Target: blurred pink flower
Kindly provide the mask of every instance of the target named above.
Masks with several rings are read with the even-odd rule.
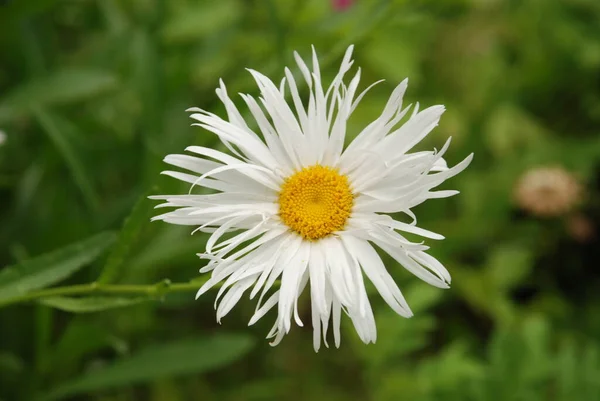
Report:
[[[340,11],[344,11],[351,7],[353,5],[354,1],[355,0],[332,0],[332,5],[334,10],[339,12]]]

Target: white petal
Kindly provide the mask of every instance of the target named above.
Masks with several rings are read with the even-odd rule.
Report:
[[[435,275],[418,263],[409,257],[407,252],[401,249],[395,248],[383,242],[377,241],[373,241],[383,250],[391,256],[406,269],[419,278],[427,283],[440,288],[447,288],[449,287],[444,278],[436,273]]]
[[[320,314],[324,314],[328,307],[325,297],[326,277],[326,270],[325,257],[321,251],[321,246],[317,243],[313,244],[309,243],[310,248],[309,267],[311,290],[311,298],[313,307],[316,307],[316,311]]]
[[[380,117],[367,126],[352,142],[344,152],[340,161],[341,168],[353,159],[364,150],[372,147],[382,140],[382,139],[389,131],[390,127],[386,130],[386,124],[400,112],[402,105],[402,99],[407,87],[408,80],[404,80],[393,91]]]
[[[443,240],[444,236],[412,225],[394,220],[390,218],[390,219],[383,220],[381,224],[396,230],[400,230],[414,234],[424,237],[439,240]]]
[[[254,314],[251,318],[248,324],[249,326],[254,324],[276,305],[279,299],[279,290],[275,291],[270,297],[260,308],[256,310]]]
[[[386,160],[392,160],[397,154],[403,154],[417,144],[437,126],[440,118],[445,110],[444,106],[439,105],[430,107],[420,112],[413,117],[400,128],[382,140],[377,146],[378,150]]]
[[[366,275],[376,287],[382,297],[395,312],[404,317],[411,317],[412,313],[402,294],[383,264],[378,254],[367,241],[361,240],[349,235],[341,237],[344,243],[348,252],[352,254],[357,259]]]
[[[287,267],[283,270],[280,289],[280,297],[278,305],[278,319],[280,322],[279,330],[285,330],[285,333],[288,333],[291,327],[291,321],[292,309],[295,301],[300,295],[298,292],[301,279],[307,267],[309,258],[310,248],[307,243],[302,243],[298,252]]]

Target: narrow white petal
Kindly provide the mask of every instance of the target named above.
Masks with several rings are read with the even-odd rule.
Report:
[[[420,112],[413,117],[400,128],[382,140],[378,145],[378,149],[386,160],[391,159],[398,154],[403,154],[417,144],[437,126],[440,118],[445,110],[444,106],[439,105],[430,107]]]
[[[325,298],[326,278],[326,269],[325,258],[321,251],[321,246],[317,243],[313,244],[309,243],[310,249],[309,266],[311,289],[311,298],[313,302],[312,305],[318,309],[316,309],[319,314],[324,314],[328,306]]]
[[[402,294],[383,264],[379,256],[370,244],[366,241],[358,239],[350,235],[341,237],[348,251],[357,259],[366,275],[375,286],[382,297],[395,312],[404,317],[411,317],[412,313]]]
[[[438,240],[443,240],[444,236],[406,223],[401,222],[391,219],[387,220],[386,218],[381,224],[396,230],[404,231],[424,237],[433,239]]]
[[[341,335],[340,331],[341,319],[341,307],[340,302],[334,294],[332,309],[332,314],[333,318],[332,327],[334,337],[334,341],[336,348],[339,348],[341,343]]]
[[[279,299],[279,290],[276,290],[270,297],[254,314],[251,318],[248,324],[249,326],[254,324],[276,305]]]
[[[383,242],[378,241],[374,241],[379,247],[395,259],[402,266],[417,277],[431,285],[441,288],[449,288],[449,287],[444,277],[438,274],[437,271],[434,271],[435,275],[414,260],[409,257],[407,252],[401,249],[395,248]]]

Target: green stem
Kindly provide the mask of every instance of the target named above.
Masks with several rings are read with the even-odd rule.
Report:
[[[164,280],[153,285],[131,285],[109,284],[103,284],[96,282],[69,286],[50,288],[32,292],[16,297],[0,300],[0,308],[14,304],[32,301],[43,298],[56,296],[75,295],[86,295],[99,293],[106,294],[134,295],[161,296],[168,293],[194,291],[198,290],[204,281],[197,281],[185,283],[172,283],[168,280]]]

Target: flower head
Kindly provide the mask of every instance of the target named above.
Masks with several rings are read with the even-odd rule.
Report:
[[[412,313],[401,292],[376,251],[377,246],[422,280],[441,288],[448,288],[451,276],[440,262],[425,252],[429,247],[407,240],[405,232],[440,241],[443,236],[418,227],[412,208],[428,199],[450,197],[458,192],[449,190],[432,191],[436,186],[465,169],[473,155],[449,169],[443,157],[449,145],[449,139],[440,151],[408,152],[437,125],[445,107],[435,106],[419,111],[417,105],[404,123],[399,124],[408,114],[410,106],[403,108],[403,96],[407,86],[407,79],[396,87],[380,116],[362,130],[353,142],[344,148],[347,120],[370,87],[357,95],[360,69],[346,85],[343,79],[353,64],[350,47],[344,57],[339,71],[328,88],[322,86],[318,59],[313,49],[312,69],[295,53],[296,61],[308,90],[307,100],[303,101],[294,75],[286,67],[285,78],[279,87],[258,71],[250,70],[262,95],[258,100],[248,94],[240,94],[255,122],[248,124],[230,98],[222,81],[216,92],[227,110],[227,120],[197,108],[190,109],[195,124],[217,135],[230,154],[200,146],[187,147],[187,151],[195,155],[167,155],[165,162],[193,173],[167,171],[163,173],[192,184],[189,195],[154,196],[166,202],[159,206],[177,208],[154,218],[170,223],[197,226],[197,230],[212,233],[201,256],[209,261],[199,272],[212,272],[209,280],[199,289],[198,297],[218,283],[223,282],[215,301],[217,321],[226,315],[247,291],[251,299],[258,296],[256,310],[250,321],[251,325],[276,306],[277,318],[269,336],[274,346],[290,331],[293,321],[302,326],[298,311],[298,299],[309,283],[314,346],[318,350],[331,322],[335,346],[340,344],[340,323],[342,312],[350,317],[361,339],[366,343],[376,341],[376,325],[363,280],[370,280],[390,307],[401,316],[410,317]],[[411,224],[395,220],[388,213],[404,213],[412,219]],[[217,193],[191,194],[192,188],[209,188]]]
[[[517,204],[523,209],[528,211],[534,215],[541,217],[549,217],[558,216],[570,211],[581,199],[583,194],[583,190],[580,184],[575,177],[561,167],[539,167],[526,171],[520,178],[515,188],[514,197]]]

